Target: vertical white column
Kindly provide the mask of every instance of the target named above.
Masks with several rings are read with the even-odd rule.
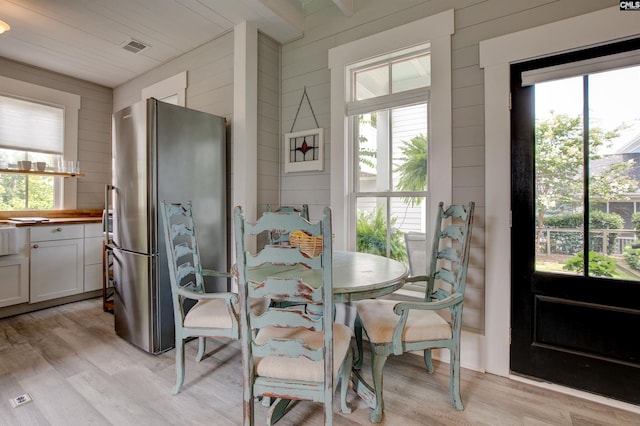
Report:
[[[246,218],[251,221],[256,220],[257,208],[257,103],[258,45],[257,28],[251,23],[245,22],[234,26],[234,103],[232,127],[232,138],[233,142],[232,157],[232,197],[233,206],[238,205],[242,206]]]

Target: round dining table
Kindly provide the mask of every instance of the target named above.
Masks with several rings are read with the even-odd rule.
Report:
[[[393,292],[402,287],[409,274],[408,266],[403,263],[386,257],[365,253],[335,250],[333,254],[332,268],[333,272],[333,293],[335,302],[348,302],[379,297]]]

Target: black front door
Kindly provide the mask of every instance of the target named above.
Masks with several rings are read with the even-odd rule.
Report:
[[[633,40],[513,65],[511,70],[512,109],[511,113],[512,215],[511,271],[512,305],[511,372],[634,403],[640,404],[640,249],[635,248],[640,230],[640,70],[640,58],[634,63],[633,55],[640,55],[640,40]]]

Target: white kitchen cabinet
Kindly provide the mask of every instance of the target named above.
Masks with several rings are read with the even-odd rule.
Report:
[[[84,291],[102,290],[103,270],[103,242],[104,240],[102,224],[99,223],[95,224],[86,224],[84,238]]]
[[[0,307],[10,306],[15,304],[24,303],[29,301],[29,258],[21,256],[5,256],[0,258]]]
[[[30,294],[29,303],[35,303],[81,293],[84,291],[84,225],[62,225],[58,226],[37,226],[31,227],[30,234]]]
[[[13,254],[0,256],[0,308],[4,307],[28,302],[29,298],[29,273],[28,240],[28,231],[25,229],[12,228],[8,230],[5,226],[4,230],[14,232],[12,243],[13,246],[11,250],[2,251],[2,253],[11,253]]]

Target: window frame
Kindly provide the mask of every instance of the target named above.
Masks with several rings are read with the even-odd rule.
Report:
[[[81,96],[79,95],[30,83],[0,76],[0,92],[4,95],[63,108],[64,112],[64,133],[63,158],[68,161],[78,161],[78,117],[81,104]],[[56,210],[77,208],[77,179],[62,179],[61,194],[54,194]]]
[[[427,201],[427,225],[436,212],[438,201],[451,204],[452,176],[452,161],[451,62],[451,36],[454,32],[454,14],[452,9],[439,14],[425,18],[339,46],[329,50],[329,66],[331,73],[331,177],[330,194],[333,211],[332,225],[336,236],[334,246],[338,249],[355,250],[356,238],[356,211],[350,207],[353,203],[353,146],[348,143],[351,129],[347,108],[351,95],[351,74],[348,66],[373,58],[382,59],[383,55],[403,51],[414,46],[429,44],[431,55],[431,88],[429,105],[437,105],[429,111],[430,144],[429,159],[438,159],[429,163],[430,196]],[[388,96],[405,95],[401,92]]]

